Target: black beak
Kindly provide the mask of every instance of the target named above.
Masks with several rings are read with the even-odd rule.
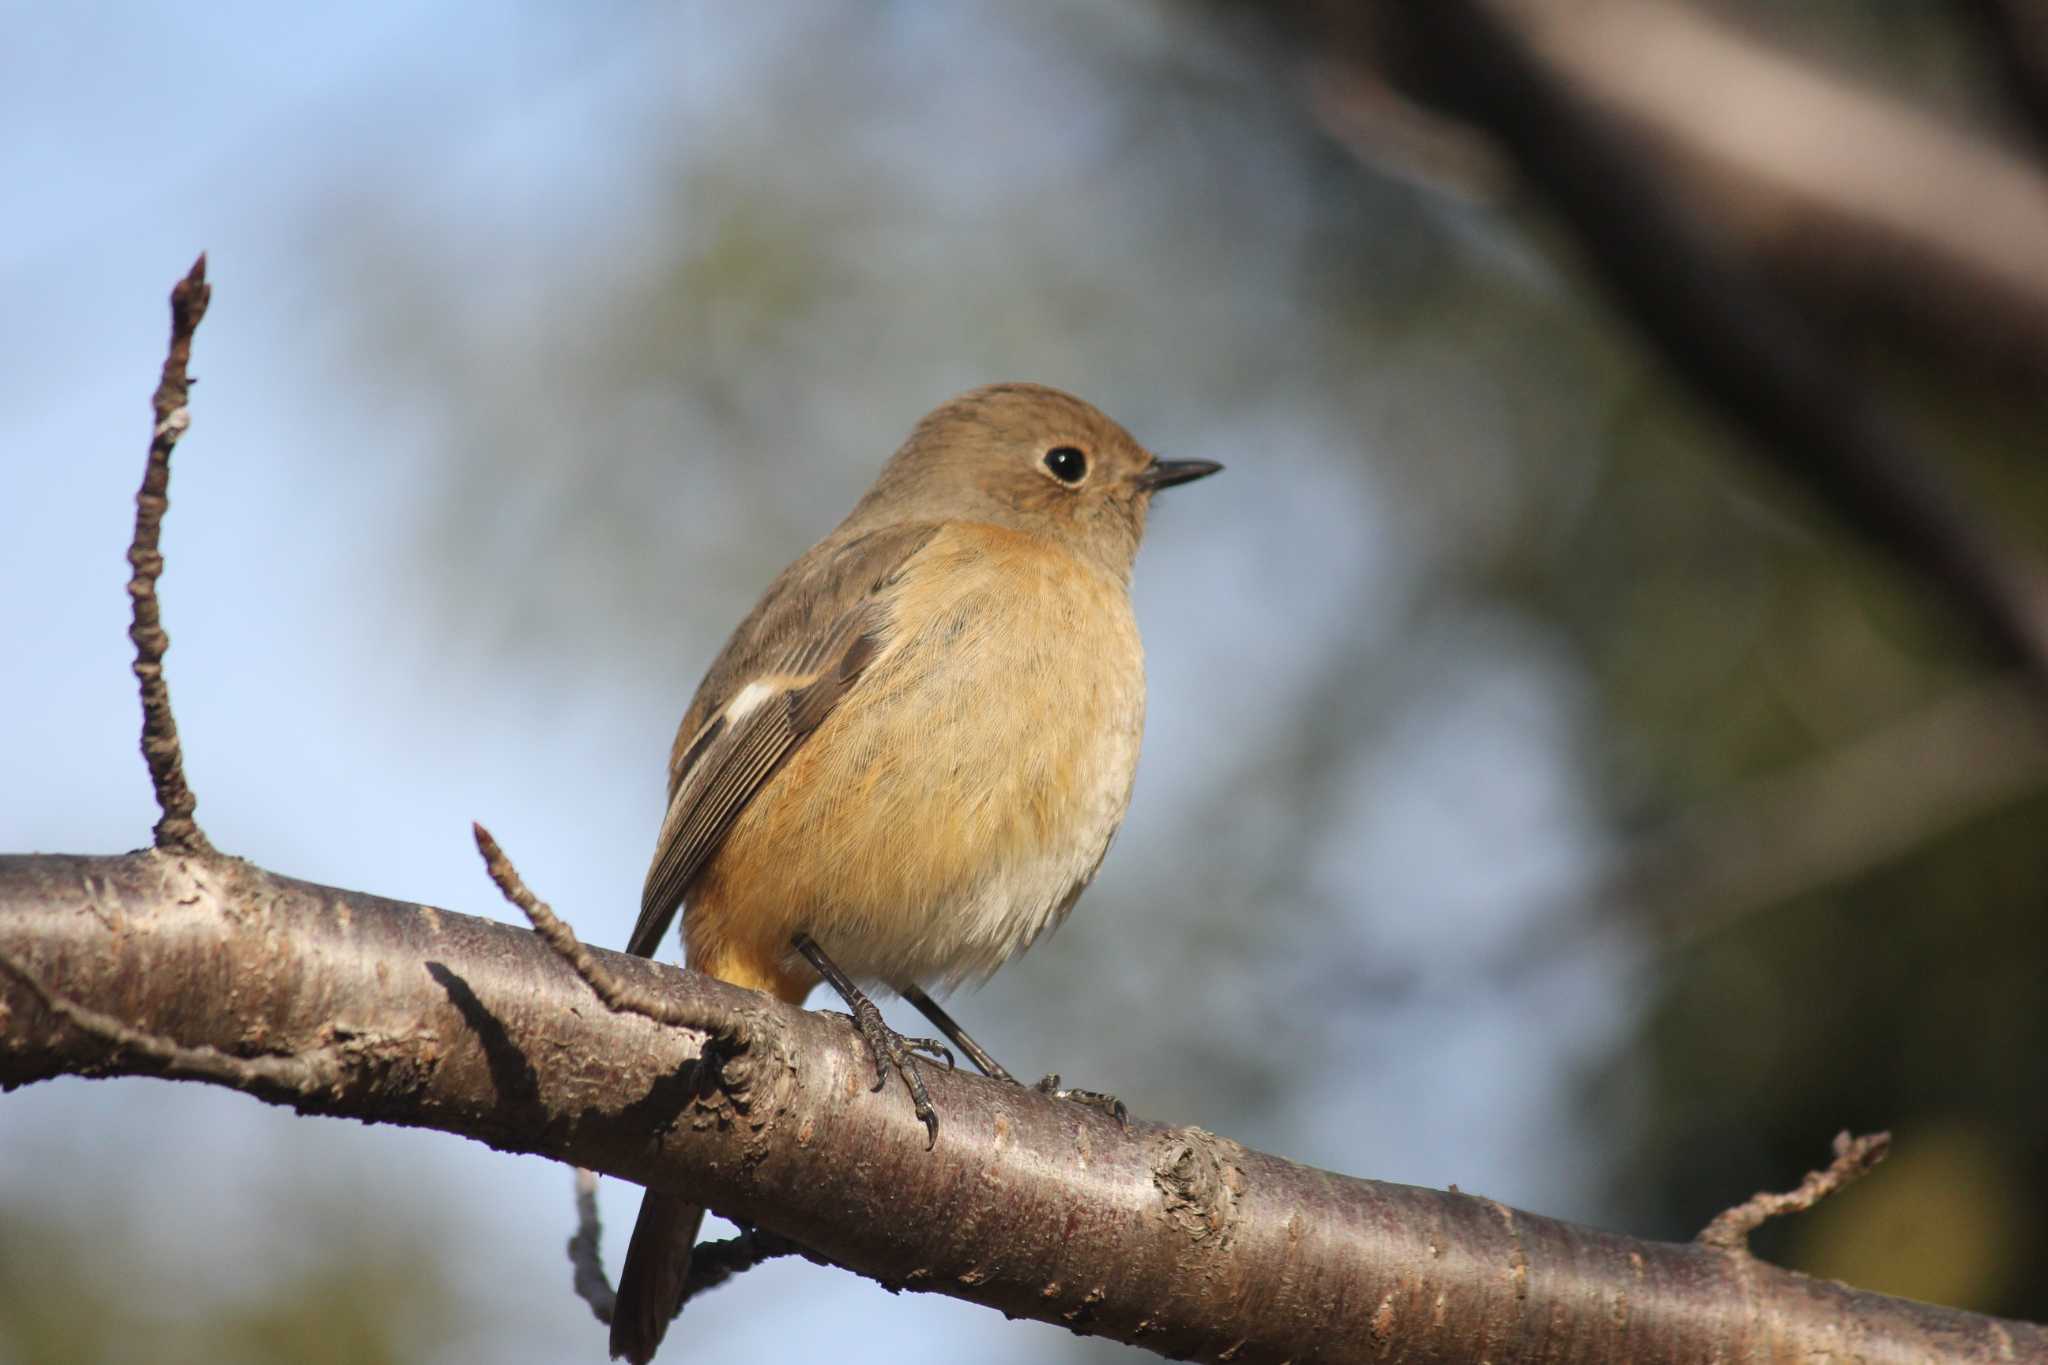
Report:
[[[1221,471],[1224,467],[1219,463],[1207,460],[1156,460],[1137,476],[1137,484],[1148,492],[1200,479]]]

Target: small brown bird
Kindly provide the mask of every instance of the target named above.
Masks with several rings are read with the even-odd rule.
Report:
[[[1097,870],[1129,805],[1145,709],[1144,661],[1127,588],[1153,493],[1218,471],[1210,460],[1160,461],[1093,406],[1045,386],[1000,383],[963,394],[923,418],[846,520],[778,577],[711,666],[680,725],[669,762],[669,803],[628,951],[652,957],[680,904],[688,966],[799,1004],[823,978],[845,998],[877,1060],[879,1086],[894,1065],[933,1141],[938,1127],[914,1055],[940,1046],[891,1032],[856,981],[898,990],[991,1076],[1012,1080],[921,988],[985,977],[1065,916]],[[610,1351],[639,1365],[651,1358],[679,1305],[703,1208],[670,1194],[646,1194],[618,1286]]]

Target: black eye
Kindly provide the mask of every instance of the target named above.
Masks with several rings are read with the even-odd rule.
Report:
[[[1049,450],[1042,459],[1045,466],[1059,481],[1070,485],[1079,483],[1087,474],[1087,459],[1083,451],[1073,446],[1060,446]]]

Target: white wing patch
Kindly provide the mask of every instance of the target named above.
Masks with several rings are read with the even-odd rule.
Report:
[[[775,682],[757,679],[746,684],[727,704],[721,713],[729,725],[736,725],[764,701],[787,690],[786,679]]]

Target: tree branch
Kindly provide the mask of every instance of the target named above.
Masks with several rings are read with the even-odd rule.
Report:
[[[1973,14],[1984,29],[2013,104],[2029,125],[2038,150],[2048,154],[2048,18],[2038,0],[1966,0],[1965,8]]]
[[[616,1293],[603,1267],[601,1251],[602,1231],[596,1203],[598,1174],[579,1166],[575,1173],[575,1201],[577,1229],[568,1242],[566,1250],[572,1266],[572,1288],[590,1307],[598,1322],[607,1326],[612,1322],[616,1307]]]
[[[1809,1210],[1821,1201],[1869,1173],[1889,1153],[1890,1133],[1882,1132],[1854,1138],[1846,1129],[1834,1138],[1834,1161],[1824,1169],[1809,1172],[1798,1188],[1784,1193],[1760,1192],[1716,1216],[1696,1237],[1698,1243],[1749,1256],[1748,1236],[1772,1218]]]
[[[612,1010],[636,1015],[662,1025],[698,1030],[714,1036],[726,1047],[742,1051],[748,1044],[748,1035],[728,1018],[716,1012],[709,1016],[664,993],[626,984],[610,972],[559,917],[528,888],[498,843],[480,823],[472,823],[472,833],[489,875],[506,899],[525,914],[542,940]]]
[[[1550,71],[1621,133],[1656,157],[1662,186],[1788,292],[1856,324],[1877,320],[1943,358],[1962,356],[2011,381],[2017,392],[2039,394],[2048,366],[2048,175],[2025,158],[1890,96],[1786,55],[1716,19],[1703,6],[1649,0],[1491,0]],[[1327,129],[1364,161],[1469,198],[1499,198],[1508,182],[1497,141],[1446,108],[1393,93],[1374,19],[1407,0],[1343,6],[1299,0],[1292,6],[1261,5],[1259,14],[1306,19],[1311,108]],[[1975,7],[2034,29],[2036,51],[2048,26],[2034,0],[1973,0]],[[2006,46],[2002,58],[2048,72],[2039,58]],[[2013,69],[2008,76],[2023,91],[2037,78]]]
[[[0,856],[0,951],[19,971],[0,974],[0,1086],[64,1075],[189,1075],[308,1112],[437,1129],[687,1195],[892,1287],[939,1292],[1174,1355],[1236,1360],[1633,1360],[1786,1359],[1824,1350],[1874,1360],[1966,1361],[2048,1357],[2048,1330],[1818,1283],[1711,1247],[1645,1242],[1512,1210],[1491,1200],[1342,1177],[1254,1152],[1196,1129],[1135,1122],[1131,1132],[1074,1105],[958,1072],[928,1078],[947,1120],[936,1152],[893,1092],[870,1093],[871,1063],[845,1022],[624,954],[585,950],[622,985],[667,999],[707,1026],[744,1024],[745,1047],[704,1049],[705,1034],[594,1006],[587,986],[535,934],[503,924],[280,877],[239,860],[151,851],[119,857]],[[236,1066],[171,1064],[214,1054]],[[300,1076],[283,1064],[311,1057],[321,1062]]]
[[[135,648],[134,672],[140,686],[143,717],[142,748],[162,815],[155,828],[155,846],[176,852],[204,854],[213,848],[194,818],[196,801],[183,772],[181,747],[162,664],[170,643],[161,622],[156,587],[164,563],[159,547],[161,523],[168,506],[169,459],[176,444],[190,424],[187,399],[191,382],[187,375],[192,338],[209,305],[211,287],[206,281],[206,259],[203,252],[171,293],[172,326],[168,350],[153,401],[155,423],[143,480],[136,499],[137,513],[128,559],[133,571],[128,589],[132,602],[131,640]]]
[[[732,1238],[696,1244],[692,1253],[689,1273],[679,1311],[698,1295],[719,1286],[735,1276],[769,1260],[797,1254],[825,1266],[834,1264],[779,1235],[749,1226]],[[598,1323],[610,1325],[616,1308],[616,1295],[601,1262],[601,1226],[596,1207],[597,1173],[578,1167],[575,1186],[577,1230],[566,1246],[572,1266],[572,1288],[590,1307]]]
[[[2048,732],[2035,690],[2019,677],[2000,677],[1938,698],[1870,733],[1787,768],[1747,779],[1635,838],[1597,883],[1498,943],[1489,957],[1501,979],[1515,979],[1584,950],[1597,935],[1619,924],[1669,950],[1697,943],[1752,915],[1867,874],[1975,820],[2037,795],[2048,786]]]
[[[1706,7],[1659,0],[1582,0],[1566,6],[1542,0],[1494,0],[1559,78],[1657,156],[1673,195],[1756,258],[1777,285],[1857,320],[1885,320],[1944,356],[1963,355],[2037,392],[2048,375],[2048,258],[2039,247],[2048,233],[2048,175],[2022,155],[1874,88],[1789,56],[1713,17]]]
[[[1377,7],[1398,73],[1424,95],[1489,130],[1569,225],[1585,248],[1584,259],[1615,302],[1684,377],[1741,430],[1758,461],[1801,484],[1851,527],[1946,595],[1999,653],[2048,686],[2048,572],[1992,531],[1808,326],[1696,217],[1678,204],[1639,150],[1543,62],[1502,14],[1532,8],[1486,0],[1434,0]]]

